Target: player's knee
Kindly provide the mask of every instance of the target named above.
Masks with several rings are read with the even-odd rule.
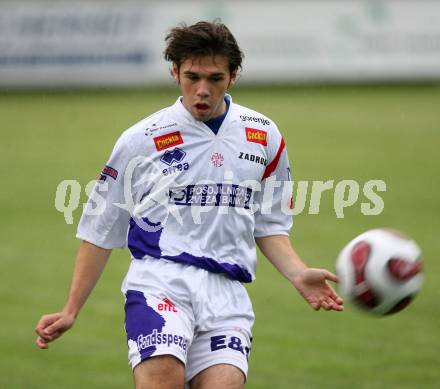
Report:
[[[190,383],[190,389],[242,389],[245,383],[245,375],[238,367],[228,364],[217,364],[206,369],[201,372],[192,379]]]
[[[154,389],[158,388],[169,389],[184,389],[184,366],[182,362],[173,356],[169,355],[165,355],[163,356],[156,356],[145,360],[136,366],[133,372],[136,389]]]

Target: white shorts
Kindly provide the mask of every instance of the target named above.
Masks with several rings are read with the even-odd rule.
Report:
[[[223,363],[236,366],[247,376],[249,354],[251,347],[251,331],[254,321],[254,315],[251,303],[246,290],[240,282],[232,280],[220,274],[215,274],[193,266],[176,263],[168,260],[148,258],[143,260],[133,260],[122,286],[122,291],[126,297],[125,310],[125,327],[127,334],[129,362],[132,368],[147,358],[160,355],[173,355],[185,364],[185,379],[187,383],[201,371],[213,365]]]

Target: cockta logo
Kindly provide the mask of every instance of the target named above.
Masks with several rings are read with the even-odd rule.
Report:
[[[245,128],[247,141],[261,144],[265,146],[267,146],[267,135],[266,131],[250,128]]]
[[[156,148],[157,151],[161,151],[171,147],[173,147],[184,143],[181,135],[180,131],[175,132],[157,137],[154,138],[154,141]]]

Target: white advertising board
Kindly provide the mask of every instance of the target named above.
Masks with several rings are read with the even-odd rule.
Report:
[[[212,20],[217,17],[227,24],[236,37],[245,54],[244,69],[240,82],[249,83],[372,80],[440,79],[440,0],[319,0],[297,1],[166,1],[69,1],[19,1],[0,1],[0,87],[50,87],[148,85],[170,83],[169,66],[163,59],[164,39],[168,29],[182,22],[189,24],[199,20]]]

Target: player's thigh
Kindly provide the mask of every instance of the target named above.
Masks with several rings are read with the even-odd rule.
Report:
[[[202,378],[216,381],[211,378],[214,374],[216,377],[223,376],[222,372],[230,373],[231,385],[243,383],[246,379],[248,368],[248,359],[251,347],[250,333],[244,329],[234,328],[227,328],[196,335],[189,349],[185,373],[186,381],[190,382],[198,376]],[[234,388],[237,386],[230,386]]]
[[[147,359],[136,366],[133,371],[134,380],[136,389],[184,389],[185,371],[183,363],[175,357],[170,355],[162,355]]]
[[[187,350],[193,338],[192,319],[188,314],[185,305],[181,304],[177,301],[174,303],[169,296],[171,294],[160,291],[153,290],[143,292],[136,290],[127,290],[126,294],[125,313],[126,311],[125,326],[127,335],[128,353],[129,362],[133,370],[141,363],[154,357],[163,356],[173,356],[184,364],[186,363],[187,355]]]
[[[246,290],[241,283],[226,278],[215,274],[208,274],[206,281],[208,281],[202,291],[202,296],[199,298],[200,302],[195,306],[196,318],[196,331],[188,352],[185,375],[187,383],[204,371],[212,367],[220,365],[229,365],[241,371],[243,377],[247,377],[248,367],[248,360],[251,349],[251,331],[254,320],[252,305]],[[212,371],[217,372],[217,368]]]
[[[245,382],[245,375],[238,367],[228,364],[218,364],[210,367],[197,374],[190,382],[190,389],[242,389]]]

